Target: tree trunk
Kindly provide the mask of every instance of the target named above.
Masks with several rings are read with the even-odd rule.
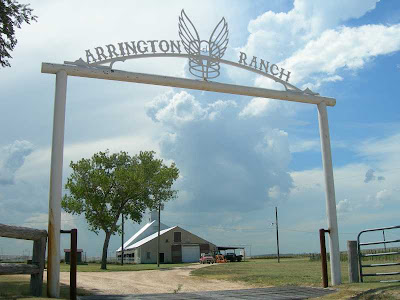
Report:
[[[101,269],[107,269],[106,265],[107,263],[107,255],[109,243],[111,235],[111,233],[110,232],[106,232],[106,235],[104,243],[103,248],[102,256]]]

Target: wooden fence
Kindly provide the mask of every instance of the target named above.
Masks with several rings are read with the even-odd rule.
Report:
[[[45,257],[47,237],[47,231],[23,227],[12,226],[0,224],[0,237],[29,240],[33,240],[33,247],[32,264],[1,263],[0,264],[0,275],[21,274],[31,274],[30,285],[30,291],[33,296],[41,296],[42,292],[43,279],[43,275],[45,264]]]

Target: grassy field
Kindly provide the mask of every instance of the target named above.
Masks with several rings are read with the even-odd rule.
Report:
[[[321,287],[321,264],[317,261],[311,261],[307,258],[292,258],[290,259],[282,259],[279,265],[276,260],[268,259],[256,259],[244,262],[236,263],[219,264],[196,270],[191,274],[201,278],[227,280],[244,282],[254,287],[279,286],[292,285]],[[321,298],[328,300],[337,299],[357,299],[361,300],[372,299],[386,299],[384,300],[400,299],[400,283],[388,284],[372,282],[378,278],[367,278],[368,283],[358,284],[348,284],[348,278],[347,263],[342,263],[342,279],[344,284],[337,288],[338,292]],[[3,276],[0,277],[0,299],[48,299],[46,298],[29,298],[29,275],[17,275]],[[156,264],[130,265],[108,265],[108,270],[100,270],[100,264],[78,265],[78,272],[100,272],[133,271],[150,270],[157,269]],[[172,268],[186,266],[191,264],[161,264],[163,270]],[[69,287],[61,285],[61,295],[63,299],[68,299],[69,291]],[[61,271],[69,271],[69,265],[61,264]],[[85,295],[90,292],[79,289],[77,295]],[[373,271],[384,271],[378,268]],[[46,288],[44,285],[44,296]]]
[[[305,286],[321,287],[321,262],[310,261],[306,258],[298,259],[284,259],[278,264],[276,260],[266,259],[256,259],[245,262],[222,264],[192,271],[192,275],[210,279],[214,279],[245,282],[255,287],[276,286],[294,285]],[[367,282],[362,284],[348,284],[348,276],[347,263],[342,263],[342,280],[344,284],[338,288],[339,292],[328,296],[323,297],[323,299],[347,299],[351,297],[357,297],[353,299],[400,299],[400,283],[395,283],[389,284],[374,282],[378,278],[367,278]],[[377,273],[383,269],[376,268]]]

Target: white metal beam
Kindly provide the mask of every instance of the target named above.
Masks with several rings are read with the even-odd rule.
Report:
[[[296,102],[316,104],[324,102],[329,106],[333,106],[337,103],[334,98],[323,97],[315,95],[307,94],[301,92],[283,91],[279,91],[267,89],[236,85],[212,82],[203,80],[197,80],[174,77],[123,71],[106,68],[91,68],[80,66],[46,63],[42,63],[42,73],[55,74],[63,69],[69,76],[74,76],[110,80],[148,84],[200,90],[241,95],[266,98]]]
[[[339,242],[335,194],[333,170],[332,161],[329,129],[328,122],[328,117],[325,103],[321,102],[318,106],[318,112],[320,132],[321,145],[325,184],[326,198],[326,210],[329,233],[330,254],[331,270],[331,275],[332,285],[337,285],[341,284],[341,276],[340,257]]]

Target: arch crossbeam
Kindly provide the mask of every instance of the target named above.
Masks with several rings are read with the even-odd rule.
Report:
[[[335,98],[324,97],[311,93],[309,94],[305,91],[280,91],[261,88],[220,83],[202,80],[197,80],[159,75],[123,71],[119,70],[111,69],[107,67],[98,68],[73,65],[42,63],[42,73],[56,74],[60,71],[65,71],[69,76],[73,76],[93,78],[109,80],[130,82],[157,85],[208,91],[266,98],[296,102],[316,104],[323,102],[328,106],[334,106],[336,102]]]

